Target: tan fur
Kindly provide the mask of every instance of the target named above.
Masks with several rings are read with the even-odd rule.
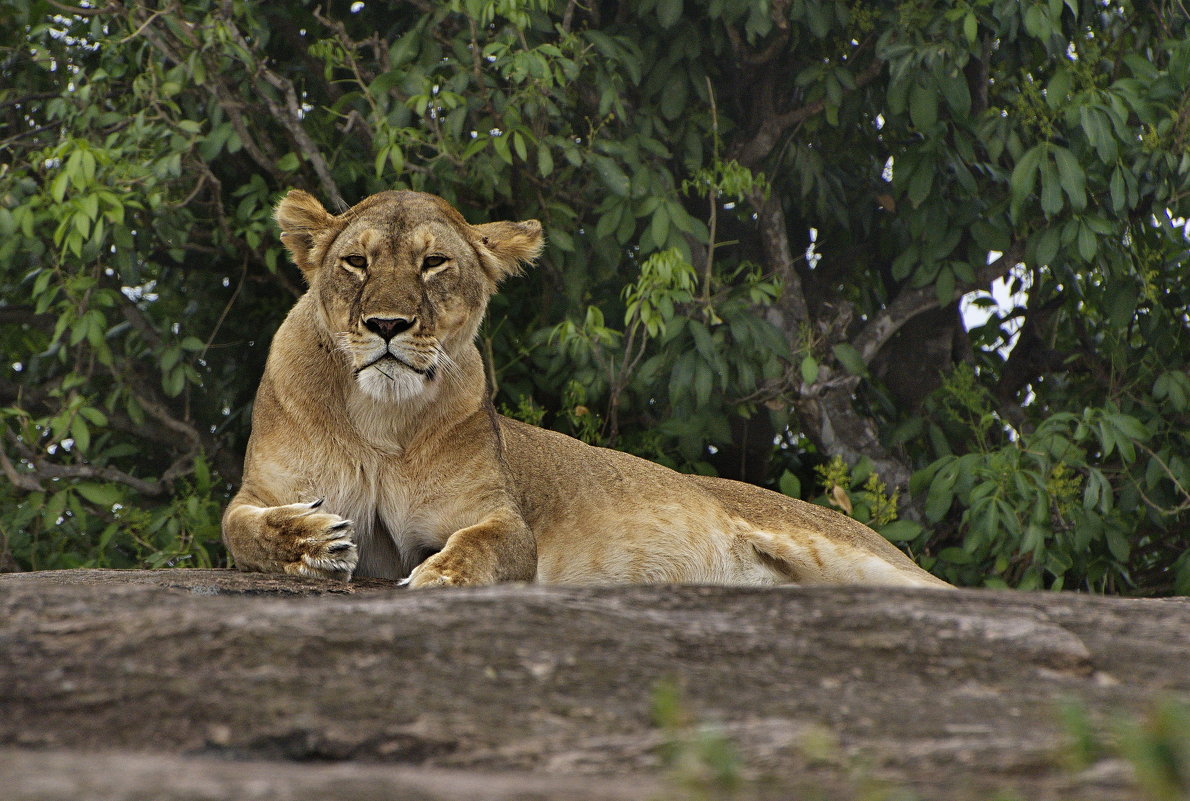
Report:
[[[223,515],[224,540],[241,569],[343,577],[363,575],[410,579],[412,586],[480,584],[518,580],[557,583],[683,582],[728,584],[855,583],[945,586],[864,525],[837,513],[743,483],[680,474],[648,461],[501,417],[491,409],[474,337],[496,284],[538,255],[543,237],[537,221],[470,225],[440,197],[412,192],[387,192],[369,197],[342,215],[331,215],[311,196],[295,189],[276,207],[284,242],[310,284],[275,336],[255,405],[243,486]]]

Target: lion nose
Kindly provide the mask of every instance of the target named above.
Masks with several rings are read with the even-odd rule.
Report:
[[[416,323],[416,318],[406,318],[402,317],[388,318],[371,317],[364,321],[365,327],[388,342],[393,337],[411,328]]]

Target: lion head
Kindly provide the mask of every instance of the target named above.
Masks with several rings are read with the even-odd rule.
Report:
[[[460,349],[469,346],[476,335],[489,299],[501,280],[538,255],[542,246],[541,226],[537,220],[470,225],[450,203],[434,195],[409,191],[388,191],[371,196],[339,215],[330,214],[311,194],[292,189],[276,208],[275,217],[281,229],[282,240],[305,277],[328,334],[347,357],[360,389],[375,399],[398,401],[423,394],[444,372],[449,372]]]

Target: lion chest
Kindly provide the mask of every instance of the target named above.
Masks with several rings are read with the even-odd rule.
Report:
[[[481,506],[469,501],[466,494],[410,469],[391,459],[358,461],[352,469],[326,475],[321,482],[328,509],[353,521],[362,563],[368,566],[367,575],[388,575],[391,571],[390,566],[377,563],[395,559],[408,569],[410,560],[421,551],[440,549],[455,531],[479,522],[485,514]]]

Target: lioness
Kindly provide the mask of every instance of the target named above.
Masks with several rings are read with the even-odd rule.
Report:
[[[293,189],[274,212],[283,240],[310,286],[275,335],[255,404],[242,486],[223,516],[223,538],[240,569],[349,579],[352,574],[406,579],[412,587],[522,581],[559,583],[683,582],[764,585],[779,583],[857,583],[945,586],[868,528],[840,514],[744,483],[680,474],[654,463],[499,416],[490,402],[475,337],[489,299],[501,281],[540,254],[542,230],[537,220],[470,225],[449,203],[433,195],[405,191],[376,193],[340,215],[331,215],[311,194]]]

